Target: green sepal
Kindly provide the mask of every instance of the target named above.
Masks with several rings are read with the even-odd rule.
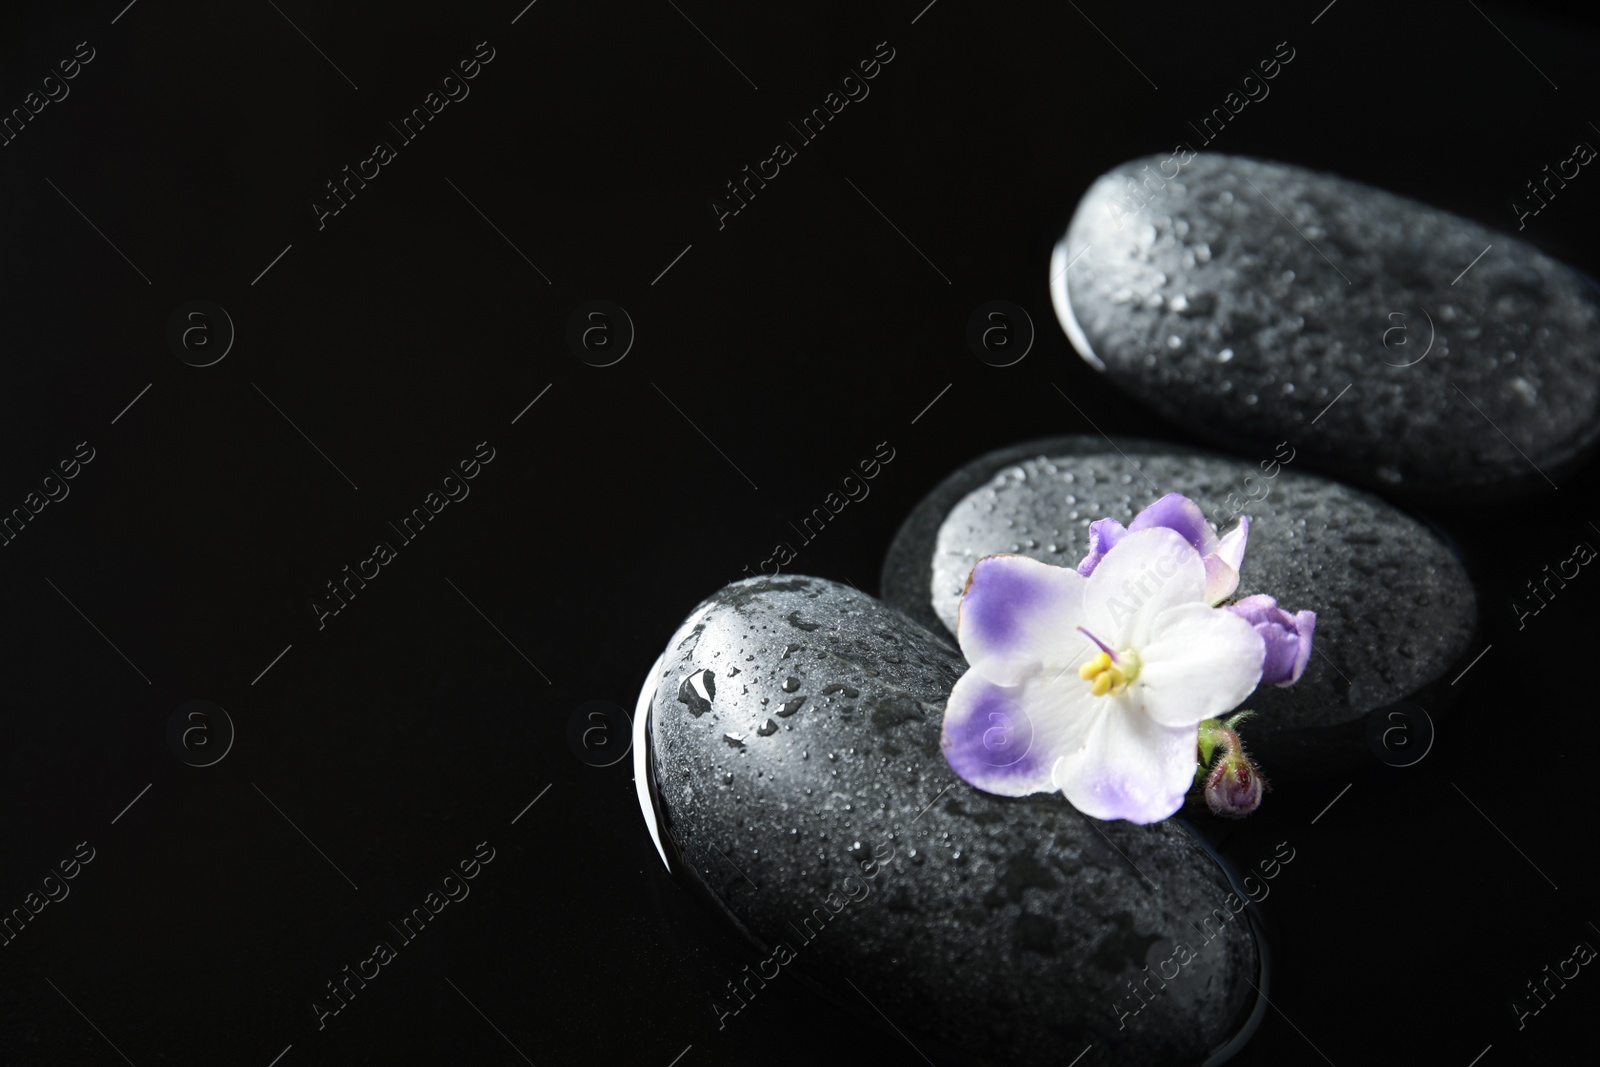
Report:
[[[1255,712],[1247,709],[1237,713],[1223,721],[1223,725],[1231,729],[1237,729],[1238,725],[1247,719],[1254,716]]]

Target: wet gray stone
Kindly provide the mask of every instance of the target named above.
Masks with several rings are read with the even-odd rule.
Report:
[[[641,694],[652,809],[674,872],[703,891],[757,946],[766,959],[738,976],[738,988],[705,990],[722,1025],[739,1026],[737,991],[747,1005],[795,971],[879,1025],[885,1016],[936,1063],[1061,1064],[1092,1041],[1099,1064],[1201,1063],[1213,1050],[1231,1051],[1260,1017],[1263,952],[1249,906],[1214,856],[1176,820],[1150,826],[1091,822],[1055,794],[1010,799],[981,793],[953,775],[938,747],[943,704],[966,665],[953,646],[880,601],[823,579],[759,578],[728,586],[697,609],[672,639]],[[1183,943],[1194,953],[1188,965],[1166,964],[1171,981],[1151,977],[1142,1011],[1126,982],[1155,975]],[[715,674],[714,694],[696,714],[706,672]],[[801,696],[805,702],[780,720],[769,717]]]
[[[1273,466],[1273,450],[1254,462],[1139,440],[1119,440],[1117,452],[1100,437],[1077,436],[1041,441],[986,455],[956,472],[917,506],[892,543],[881,580],[885,598],[925,624],[953,634],[961,591],[973,564],[984,554],[1012,551],[1059,566],[1075,567],[1086,553],[1088,523],[1109,515],[1127,524],[1138,510],[1169,492],[1180,492],[1197,501],[1215,525],[1226,531],[1240,509],[1253,522],[1237,596],[1267,592],[1287,610],[1311,609],[1319,613],[1313,654],[1303,678],[1291,688],[1262,687],[1243,705],[1259,712],[1245,732],[1253,751],[1274,749],[1276,736],[1354,723],[1368,712],[1422,692],[1468,652],[1476,618],[1476,599],[1469,579],[1444,542],[1420,523],[1368,494],[1295,469],[1300,459],[1290,445],[1280,452],[1292,462]],[[1363,747],[1348,750],[1360,759]]]
[[[1499,495],[1546,491],[1600,438],[1600,294],[1592,281],[1513,236],[1369,186],[1288,165],[1204,152],[1164,181],[1160,157],[1132,160],[1101,176],[1082,199],[1051,264],[1052,294],[1058,317],[1081,355],[1140,400],[1212,442],[1260,447],[1291,437],[1311,465],[1390,491],[1442,496],[1468,489]]]

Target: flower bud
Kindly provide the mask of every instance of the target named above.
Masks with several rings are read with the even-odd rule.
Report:
[[[1226,608],[1252,625],[1263,639],[1265,650],[1261,683],[1285,687],[1299,680],[1309,660],[1316,620],[1315,612],[1304,611],[1291,615],[1277,606],[1275,598],[1265,595],[1253,595],[1242,599]]]
[[[1230,818],[1241,818],[1255,811],[1261,802],[1266,783],[1249,758],[1236,748],[1222,756],[1207,777],[1204,789],[1204,797],[1211,811],[1220,816]]]

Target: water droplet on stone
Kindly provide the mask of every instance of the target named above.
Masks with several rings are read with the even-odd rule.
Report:
[[[687,676],[681,681],[677,697],[678,702],[685,704],[691,714],[697,717],[709,710],[715,694],[715,673],[707,669],[694,672]]]

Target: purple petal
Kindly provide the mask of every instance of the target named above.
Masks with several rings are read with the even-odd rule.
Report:
[[[960,602],[957,629],[958,643],[970,666],[997,685],[1013,685],[1048,662],[1062,662],[1077,646],[1075,629],[1082,621],[1083,592],[1087,581],[1075,572],[1017,555],[990,555],[977,561]]]
[[[1275,598],[1269,595],[1257,594],[1242,598],[1227,608],[1253,625],[1271,621],[1276,617],[1272,613],[1278,611]]]
[[[1300,647],[1289,680],[1281,685],[1288,685],[1298,681],[1303,674],[1309,660],[1317,617],[1315,612],[1303,610],[1296,614],[1295,621],[1300,640]]]
[[[1239,600],[1228,609],[1250,623],[1262,638],[1265,648],[1261,683],[1284,687],[1299,680],[1308,662],[1316,619],[1315,612],[1304,611],[1292,616],[1280,608],[1273,597],[1259,594]]]
[[[1163,527],[1174,530],[1184,537],[1203,557],[1217,551],[1218,536],[1205,518],[1198,504],[1179,493],[1170,493],[1142,510],[1128,526],[1129,532],[1156,527]]]
[[[1082,712],[1095,701],[1076,674],[1062,681],[1081,684],[1052,685],[1049,680],[1032,679],[1020,686],[998,686],[971,669],[954,685],[945,709],[941,732],[941,748],[950,767],[964,780],[984,791],[1010,797],[1054,790],[1051,767],[1058,757],[1078,746],[1089,719]]]
[[[1113,518],[1104,518],[1091,523],[1089,528],[1090,542],[1090,552],[1077,566],[1077,572],[1084,577],[1089,576],[1107,552],[1117,544],[1128,531],[1119,521]]]
[[[1282,686],[1290,684],[1297,678],[1296,663],[1303,669],[1305,661],[1302,655],[1302,642],[1299,636],[1293,629],[1273,624],[1263,624],[1256,627],[1265,647],[1261,678],[1261,683]],[[1305,646],[1306,653],[1309,654],[1309,646]]]

